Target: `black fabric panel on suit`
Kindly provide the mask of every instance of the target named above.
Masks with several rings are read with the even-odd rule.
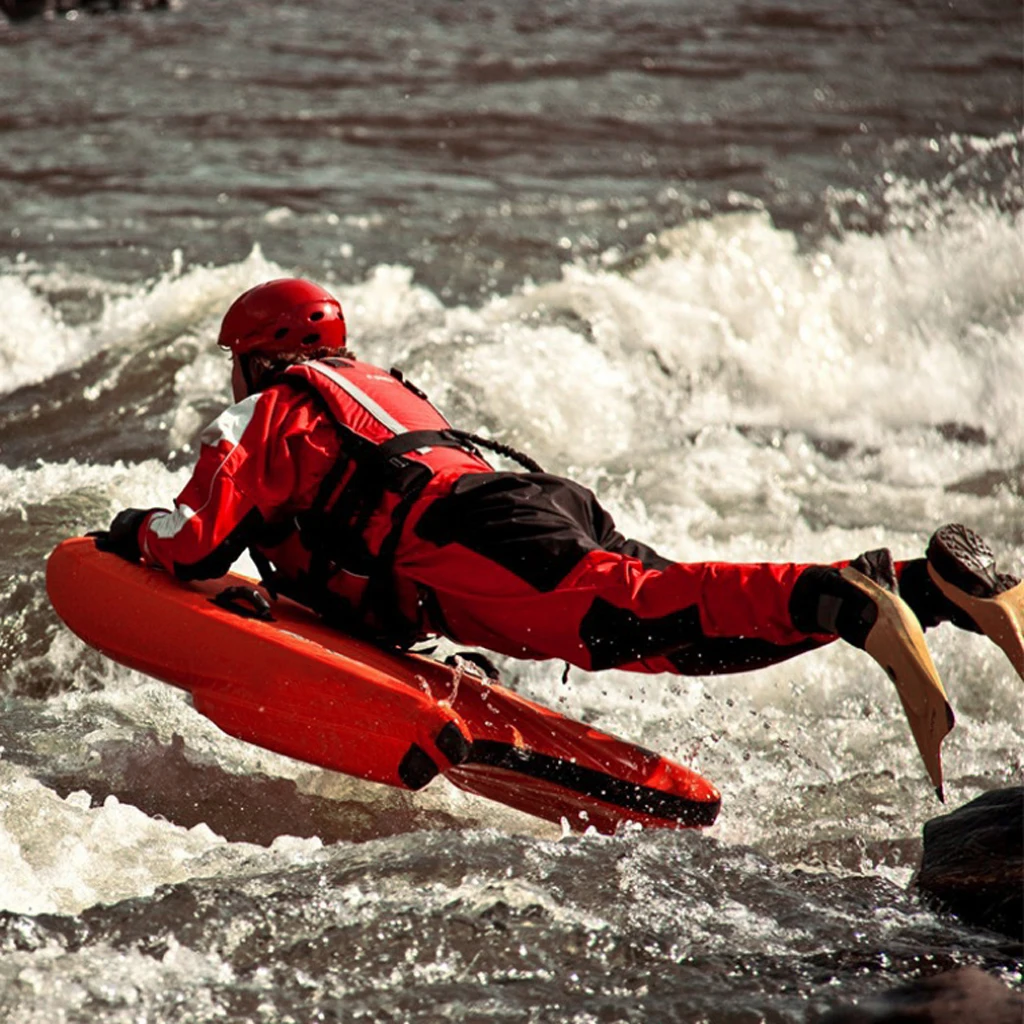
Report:
[[[629,609],[620,608],[601,598],[596,598],[580,624],[580,637],[591,655],[591,670],[597,671],[654,656],[663,655],[683,645],[703,640],[698,609],[692,605],[658,618],[641,618]]]
[[[706,638],[693,644],[668,653],[667,658],[682,675],[712,675],[751,671],[773,665],[821,646],[818,641],[811,639],[788,645],[778,645],[761,639],[737,637],[733,638]]]
[[[417,523],[416,534],[423,539],[441,546],[456,542],[496,563],[542,592],[552,592],[591,550],[603,549],[638,558],[646,568],[663,568],[671,563],[643,544],[626,539],[616,531],[612,518],[591,491],[570,480],[550,474],[499,472],[467,475],[456,482],[450,493],[432,504]]]
[[[487,473],[468,475],[458,480],[448,495],[433,502],[415,526],[420,538],[441,546],[456,542],[510,571],[542,593],[553,590],[589,551],[600,547],[593,531],[592,494],[570,481],[545,474]]]
[[[663,570],[672,564],[671,560],[660,555],[652,548],[638,541],[626,538],[616,529],[612,517],[600,503],[592,492],[574,483],[568,482],[580,493],[581,502],[585,502],[588,514],[587,527],[601,549],[638,559],[645,569]]]
[[[813,638],[790,645],[778,645],[760,639],[739,637],[707,638],[701,630],[698,608],[692,605],[658,618],[641,618],[630,610],[617,607],[602,598],[596,598],[581,622],[580,636],[591,656],[591,670],[597,671],[652,657],[663,656],[683,675],[709,675],[748,671],[768,666],[816,648],[820,644]]]
[[[183,580],[200,580],[218,577],[225,575],[233,563],[250,544],[256,543],[264,529],[264,520],[258,509],[253,508],[246,515],[214,550],[197,562],[190,564],[175,562],[174,571],[176,577]]]
[[[625,538],[612,528],[609,535],[601,540],[600,547],[606,550],[638,559],[645,569],[662,571],[673,564],[671,560],[664,557],[648,546],[640,542]]]

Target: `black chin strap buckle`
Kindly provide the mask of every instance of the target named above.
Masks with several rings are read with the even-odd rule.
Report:
[[[242,586],[233,586],[225,589],[211,599],[212,603],[226,610],[245,618],[268,622],[274,621],[269,602],[260,591],[253,588]]]

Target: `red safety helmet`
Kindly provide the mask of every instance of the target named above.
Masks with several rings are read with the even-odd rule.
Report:
[[[218,340],[220,346],[230,350],[235,356],[258,351],[273,355],[316,347],[345,348],[347,332],[341,305],[329,292],[312,282],[295,277],[269,281],[248,290],[233,302],[223,319]]]

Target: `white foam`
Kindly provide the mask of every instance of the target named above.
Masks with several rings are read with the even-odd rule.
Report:
[[[500,435],[596,489],[625,531],[680,559],[829,561],[887,545],[901,558],[920,554],[931,530],[943,521],[965,520],[988,534],[1011,571],[1024,568],[1021,498],[1007,488],[976,494],[947,489],[966,476],[1012,470],[1024,449],[1024,270],[1019,217],[955,201],[943,217],[883,235],[847,235],[809,252],[762,214],[719,216],[668,232],[658,242],[659,254],[629,273],[577,264],[555,282],[496,297],[478,308],[445,306],[404,267],[379,267],[363,282],[339,287],[356,351],[375,362],[401,365],[459,425]],[[727,797],[719,834],[734,841],[762,842],[799,819],[854,820],[863,834],[891,834],[890,817],[870,810],[879,793],[889,794],[907,828],[937,810],[890,683],[865,655],[839,644],[759,673],[699,680],[572,672],[568,686],[560,683],[561,665],[501,663],[518,688],[544,703],[692,764],[719,784]],[[216,314],[239,290],[279,272],[256,255],[236,267],[198,269],[111,303],[102,320],[109,343],[132,346],[152,332],[192,332],[200,354],[176,375],[177,407],[172,443],[185,444],[201,426],[192,408],[227,396],[227,368],[214,346]],[[927,636],[962,722],[945,749],[950,792],[967,799],[977,776],[1015,778],[1011,751],[1023,743],[1018,686],[1004,657],[987,641],[945,627]],[[120,739],[135,728],[179,734],[227,767],[299,777],[306,792],[377,799],[339,779],[245,747],[195,716],[173,692],[119,669],[87,700]],[[111,507],[169,505],[185,475],[148,462],[108,467],[61,463],[0,472],[0,508],[12,508],[88,490]],[[414,799],[468,822],[488,821],[486,806],[438,782]],[[933,427],[951,419],[984,430],[981,442],[951,440]],[[849,440],[851,451],[836,459],[814,445],[818,434]],[[54,711],[71,721],[85,696],[60,697]],[[770,443],[736,428],[759,424],[777,431]],[[506,816],[501,827],[528,828]]]
[[[107,501],[112,512],[125,507],[152,507],[172,499],[188,479],[188,470],[169,471],[160,461],[152,460],[135,464],[126,464],[120,461],[110,465],[81,463],[73,459],[60,463],[39,462],[34,468],[12,469],[0,463],[0,510],[18,509],[31,504],[44,504],[63,496],[88,492]],[[90,529],[102,528],[107,523],[92,523]]]
[[[227,843],[202,823],[188,830],[150,817],[111,796],[101,806],[93,808],[87,793],[73,793],[64,799],[7,763],[0,762],[0,908],[19,914],[76,913],[89,906],[152,893],[159,885],[216,874],[230,866],[238,868],[249,855],[263,856],[263,848]],[[296,841],[284,854],[304,857],[320,848],[317,840]]]
[[[665,252],[625,278],[609,272],[570,268],[560,281],[526,294],[516,303],[570,311],[590,325],[596,344],[617,366],[625,383],[640,373],[639,396],[663,415],[670,433],[724,423],[763,423],[801,429],[844,430],[871,440],[903,426],[959,420],[984,427],[1007,448],[1024,442],[1024,403],[1017,383],[1024,371],[1024,325],[1018,312],[1024,295],[1024,246],[1019,245],[1024,217],[974,208],[927,231],[870,236],[850,235],[813,252],[801,252],[794,236],[773,226],[765,213],[720,216],[666,232],[660,241]]]
[[[94,943],[72,953],[52,944],[29,952],[8,952],[0,962],[0,980],[10,1021],[20,1024],[62,1024],[95,1016],[97,1006],[102,1006],[103,1019],[135,1022],[162,1018],[171,993],[180,999],[186,992],[190,1013],[213,1019],[223,1014],[212,993],[213,987],[228,984],[233,978],[232,968],[215,954],[198,952],[182,946],[171,936],[165,940],[166,951],[159,957],[135,948],[112,948],[108,943]]]
[[[65,326],[57,312],[17,276],[0,274],[0,306],[5,314],[0,319],[0,393],[43,380],[57,369],[74,363],[85,354],[85,342],[78,332]]]
[[[174,267],[138,290],[124,293],[100,280],[91,281],[91,288],[103,298],[103,308],[97,319],[74,328],[64,324],[59,314],[39,292],[49,279],[30,273],[0,275],[0,301],[6,313],[0,323],[0,394],[37,382],[78,365],[100,350],[133,349],[157,338],[172,339],[209,321],[219,320],[230,301],[245,289],[272,277],[283,276],[279,267],[265,260],[257,245],[245,260],[222,267],[194,267],[183,271],[179,252]],[[117,382],[116,370],[104,384],[108,388]]]

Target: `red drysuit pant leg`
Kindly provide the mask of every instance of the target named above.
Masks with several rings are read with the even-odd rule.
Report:
[[[425,498],[409,522],[394,561],[395,578],[405,614],[456,640],[520,658],[557,658],[591,671],[614,667],[646,672],[671,672],[702,675],[746,670],[772,664],[831,641],[831,636],[804,633],[793,627],[789,599],[805,563],[680,563],[670,561],[646,545],[625,538],[592,492],[571,480],[545,473],[491,473],[463,477]]]
[[[831,641],[829,636],[810,636],[794,629],[788,614],[789,595],[805,564],[669,563],[660,568],[646,568],[638,558],[619,552],[599,549],[589,551],[569,574],[551,589],[538,590],[510,570],[459,544],[449,544],[440,549],[421,544],[415,554],[407,549],[399,572],[429,594],[428,609],[437,630],[457,641],[520,658],[561,659],[588,671],[614,667],[636,671],[700,674],[741,671],[772,664]]]

